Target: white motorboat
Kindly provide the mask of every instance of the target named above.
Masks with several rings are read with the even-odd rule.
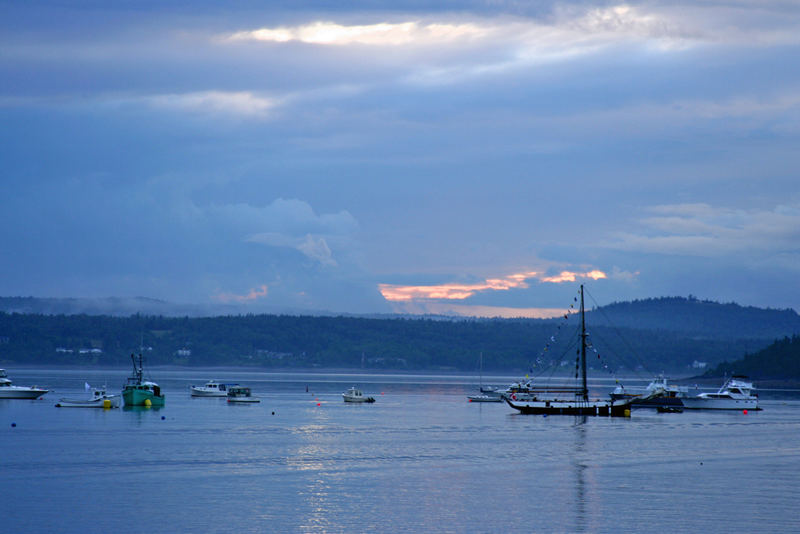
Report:
[[[758,396],[753,390],[753,384],[747,380],[747,377],[735,375],[726,381],[720,389],[715,393],[701,393],[695,396],[690,396],[682,399],[683,406],[688,409],[746,410],[759,410],[758,403]]]
[[[0,399],[37,399],[50,391],[36,386],[15,386],[10,379],[7,378],[7,374],[4,369],[0,369]]]
[[[86,383],[87,390],[91,392],[88,398],[78,399],[63,398],[54,406],[59,407],[94,408],[103,408],[107,409],[114,408],[119,408],[120,403],[118,395],[108,394],[105,387],[101,388],[92,388]]]
[[[226,397],[228,394],[228,385],[218,383],[213,380],[211,380],[202,386],[191,385],[190,388],[191,396],[196,397]]]
[[[476,395],[468,396],[469,402],[489,402],[498,403],[503,402],[503,398],[500,394],[496,395],[487,394],[483,395]]]
[[[344,402],[353,403],[372,403],[376,400],[372,397],[365,397],[362,391],[354,387],[352,387],[342,394]]]
[[[253,397],[250,387],[234,386],[228,387],[227,396],[227,403],[259,403],[260,399],[257,397]]]

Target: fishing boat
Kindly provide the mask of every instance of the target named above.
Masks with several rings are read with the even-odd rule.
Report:
[[[734,375],[730,379],[726,380],[722,387],[715,393],[702,393],[682,399],[683,405],[686,409],[746,410],[761,410],[758,406],[758,395],[753,390],[753,385],[746,376],[738,375]]]
[[[191,396],[196,397],[226,397],[228,393],[226,384],[222,384],[218,383],[213,380],[211,380],[202,386],[191,385],[190,388]]]
[[[344,402],[351,403],[374,403],[375,399],[372,397],[365,397],[362,391],[354,387],[352,387],[342,394]]]
[[[581,388],[562,388],[561,393],[573,392],[573,398],[558,396],[554,390],[543,392],[533,391],[527,394],[525,400],[512,398],[517,394],[504,395],[504,399],[509,406],[523,414],[593,416],[613,416],[630,417],[632,399],[590,400],[588,393],[586,364],[587,335],[585,326],[584,287],[580,285],[580,321],[581,331],[580,335],[581,345],[580,352]]]
[[[679,408],[683,407],[682,399],[689,396],[688,387],[668,383],[668,379],[662,375],[654,378],[646,387],[627,386],[627,388],[620,384],[610,394],[613,400],[632,399],[632,407],[667,408]]]
[[[227,392],[227,403],[259,403],[260,399],[252,396],[251,390],[249,387],[237,386],[231,386]]]
[[[8,379],[6,371],[4,369],[0,369],[0,399],[37,399],[50,391],[36,386],[19,386],[13,385],[12,381]]]
[[[115,408],[119,408],[119,396],[107,393],[106,387],[100,388],[92,388],[86,383],[86,390],[91,392],[88,398],[81,399],[69,398],[61,398],[55,406],[60,407],[91,408],[103,408],[108,409]]]
[[[133,366],[133,374],[128,378],[126,384],[123,386],[122,395],[125,407],[142,406],[147,406],[160,407],[165,405],[165,397],[157,383],[144,379],[143,370],[143,358],[140,352],[138,360],[138,367],[135,356],[131,354]]]

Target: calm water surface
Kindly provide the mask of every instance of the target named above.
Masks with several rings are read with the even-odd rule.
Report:
[[[40,384],[55,390],[38,401],[0,400],[1,502],[2,532],[274,532],[516,532],[640,532],[651,530],[685,531],[800,532],[796,503],[800,490],[800,398],[778,392],[761,392],[763,411],[659,414],[651,410],[636,410],[630,419],[525,416],[502,404],[469,404],[465,396],[476,391],[472,378],[425,376],[261,373],[236,370],[154,370],[151,374],[168,396],[164,409],[112,410],[54,408],[60,396],[82,396],[84,381],[118,392],[128,371],[9,370],[10,378],[20,385]],[[212,379],[251,386],[263,402],[255,405],[228,405],[224,399],[189,397],[188,386]],[[340,393],[354,384],[377,399],[373,405],[344,404]]]

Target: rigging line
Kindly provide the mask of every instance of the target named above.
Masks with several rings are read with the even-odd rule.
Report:
[[[533,362],[529,361],[528,363],[528,367],[531,371],[531,374],[535,376],[533,378],[540,377],[544,374],[545,369],[542,369],[539,375],[533,372],[534,367]],[[555,333],[547,338],[553,340],[554,338],[556,343],[557,341],[556,336],[558,336],[560,330],[566,323],[557,325]],[[541,349],[538,355],[534,361],[538,360],[543,358],[545,352],[550,345],[549,343],[545,343],[545,348]],[[552,368],[550,371],[551,375],[553,374]],[[537,365],[540,362],[536,361]],[[549,353],[548,356],[549,359]]]
[[[636,365],[637,363],[643,367],[648,374],[649,372],[652,377],[652,373],[647,369],[643,363],[637,362],[635,358],[633,359],[627,358],[621,355],[613,349],[611,344],[605,340],[602,335],[600,335],[598,330],[593,330],[591,336],[591,337],[596,339],[601,343],[604,348],[601,352],[605,355],[608,351],[614,356],[616,361],[620,364],[630,367],[631,371],[639,378],[644,378],[636,371]],[[593,346],[596,350],[596,346],[592,343]],[[632,361],[634,365],[630,365]]]
[[[550,364],[547,369],[542,371],[548,371],[547,377],[543,376],[544,372],[536,377],[548,382],[557,379],[563,382],[565,377],[555,377],[556,373],[561,367],[560,363],[568,353],[572,351],[577,346],[577,342],[580,336],[580,326],[577,326],[568,340],[567,346],[563,351],[560,356],[550,358]],[[567,378],[577,383],[577,379],[573,377],[574,371],[573,372],[574,367],[570,366],[570,374]],[[573,360],[569,359],[570,365]]]
[[[652,374],[652,371],[645,365],[643,360],[636,351],[613,323],[603,309],[590,293],[586,289],[585,291],[596,307],[595,311],[599,311],[606,320],[609,326],[617,335],[627,347],[632,354],[637,363],[643,367],[647,372]],[[609,349],[614,353],[613,349]]]

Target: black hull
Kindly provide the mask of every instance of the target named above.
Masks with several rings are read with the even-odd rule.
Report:
[[[566,401],[534,401],[530,403],[522,404],[514,404],[507,396],[505,399],[508,405],[523,414],[538,415],[562,415],[585,416],[630,417],[631,411],[631,402],[618,403],[577,401],[570,402]]]
[[[644,398],[637,396],[624,396],[612,394],[611,396],[613,400],[619,401],[624,400],[630,400],[633,408],[657,408],[661,407],[678,408],[683,408],[683,403],[679,397],[658,397]]]
[[[664,397],[660,398],[656,398],[641,400],[636,400],[632,402],[632,407],[642,407],[657,408],[661,407],[670,408],[683,408],[683,404],[680,398],[670,398]]]

